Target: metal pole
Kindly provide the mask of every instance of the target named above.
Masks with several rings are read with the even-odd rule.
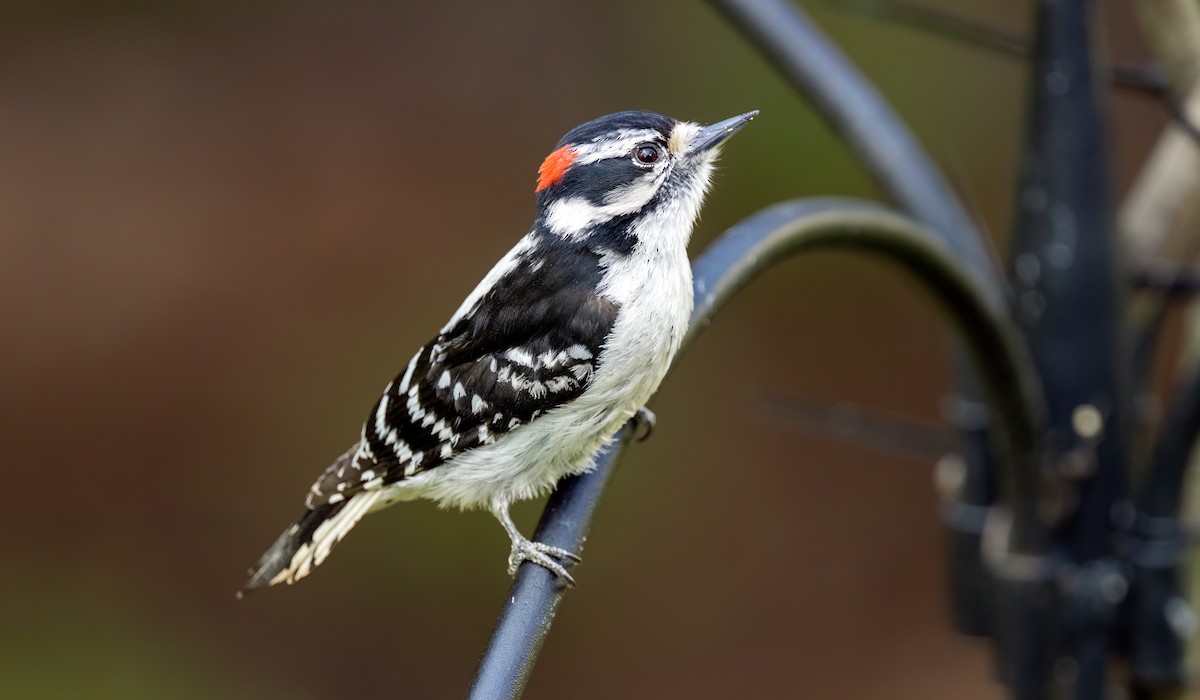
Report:
[[[1030,102],[1018,185],[1015,224],[1010,253],[1017,320],[1023,328],[1045,389],[1050,425],[1048,448],[1065,462],[1085,465],[1076,476],[1078,488],[1067,491],[1077,502],[1064,501],[1055,541],[1064,563],[1074,566],[1066,599],[1048,609],[1059,640],[1036,656],[1030,653],[1027,631],[1015,626],[1001,647],[1007,679],[1020,697],[1046,697],[1048,668],[1060,654],[1075,661],[1075,698],[1100,698],[1106,686],[1108,650],[1116,648],[1116,591],[1129,585],[1114,557],[1114,536],[1121,511],[1132,513],[1127,482],[1129,415],[1128,352],[1124,342],[1125,276],[1118,270],[1111,196],[1111,173],[1101,101],[1104,77],[1096,62],[1091,0],[1041,0],[1037,3],[1034,41],[1029,82]]]

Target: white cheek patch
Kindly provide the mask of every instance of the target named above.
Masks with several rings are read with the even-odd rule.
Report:
[[[553,202],[549,207],[545,221],[546,225],[553,233],[565,237],[576,237],[584,234],[591,226],[610,219],[618,214],[610,212],[610,206],[596,206],[583,197],[566,197]]]
[[[667,172],[666,167],[660,167],[658,171],[649,171],[630,184],[617,188],[605,196],[605,208],[617,211],[618,215],[634,212],[646,205],[657,191]]]
[[[584,235],[591,227],[608,221],[616,217],[633,213],[644,207],[655,195],[670,170],[664,167],[656,171],[647,173],[633,182],[612,191],[605,196],[603,205],[596,205],[583,197],[568,197],[555,201],[549,206],[545,222],[551,232],[564,237],[578,237]]]

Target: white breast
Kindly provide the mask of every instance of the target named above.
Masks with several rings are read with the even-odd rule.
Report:
[[[606,295],[619,305],[620,311],[609,339],[600,355],[596,375],[588,393],[596,393],[599,400],[624,401],[629,415],[648,400],[664,377],[681,342],[692,310],[691,270],[684,251],[650,247],[646,251],[636,250],[633,255],[609,262],[603,285]]]

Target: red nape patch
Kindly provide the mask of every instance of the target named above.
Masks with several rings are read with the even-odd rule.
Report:
[[[578,154],[572,146],[568,145],[557,149],[547,156],[538,169],[538,178],[536,190],[539,192],[551,186],[560,180]]]

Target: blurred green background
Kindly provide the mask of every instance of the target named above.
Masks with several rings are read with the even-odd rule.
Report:
[[[730,144],[693,244],[694,252],[753,210],[790,196],[879,194],[825,125],[703,2],[484,2],[29,0],[0,3],[0,393],[5,452],[0,569],[0,696],[8,698],[229,698],[458,697],[465,691],[507,588],[505,535],[490,517],[411,503],[368,518],[315,575],[294,587],[234,600],[245,570],[298,513],[310,480],[352,441],[376,394],[531,222],[536,165],[567,128],[601,114],[634,107],[707,122],[756,108],[763,114]],[[929,463],[763,422],[753,408],[766,393],[852,401],[935,420],[948,386],[945,336],[939,319],[907,283],[876,262],[829,254],[788,262],[758,281],[724,311],[659,392],[655,438],[630,451],[609,494],[526,697],[705,697],[1000,698],[986,645],[954,636],[946,616],[943,550]],[[952,178],[999,246],[1006,236],[1025,92],[1021,62],[817,6],[815,16],[878,84]],[[1123,189],[1164,121],[1158,107],[1119,96],[1113,101],[1114,149]],[[1023,34],[1030,9],[1025,2],[926,2]],[[1124,3],[1106,3],[1108,50],[1127,60],[1146,58]],[[518,508],[518,522],[531,533],[540,504]]]

